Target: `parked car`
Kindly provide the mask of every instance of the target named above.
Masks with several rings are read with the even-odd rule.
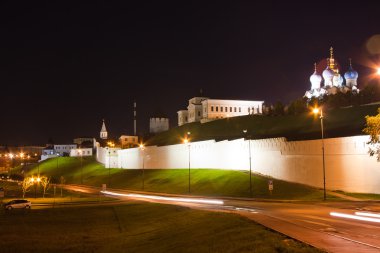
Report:
[[[30,201],[26,200],[12,200],[4,205],[4,208],[7,210],[18,209],[22,208],[26,209],[30,209],[32,205]]]

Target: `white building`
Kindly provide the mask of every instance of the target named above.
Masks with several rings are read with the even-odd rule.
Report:
[[[169,130],[169,120],[168,118],[154,117],[155,118],[150,118],[150,133],[158,133]]]
[[[76,149],[71,149],[70,152],[70,157],[81,157],[92,156],[93,154],[93,149],[91,148],[74,148]]]
[[[72,149],[76,149],[77,147],[77,145],[75,144],[65,144],[61,145],[54,145],[54,153],[59,155],[60,156],[66,156],[70,155]]]
[[[187,123],[196,122],[200,122],[202,123],[218,119],[248,115],[255,114],[262,114],[263,110],[263,105],[264,101],[257,101],[235,100],[231,100],[211,99],[204,97],[195,97],[189,100],[189,104],[186,110],[182,110],[178,111],[178,125],[180,126]]]
[[[335,94],[339,92],[345,93],[350,91],[351,92],[359,92],[359,89],[357,87],[358,72],[353,69],[351,59],[349,61],[349,67],[347,71],[344,75],[344,79],[340,74],[337,62],[334,58],[333,49],[331,46],[330,51],[330,58],[327,58],[326,68],[321,75],[317,72],[317,63],[314,64],[314,73],[310,77],[311,89],[305,92],[305,96],[309,99],[313,97],[321,98],[325,95]],[[323,86],[321,85],[323,81]]]

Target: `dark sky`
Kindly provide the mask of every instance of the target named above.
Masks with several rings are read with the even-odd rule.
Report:
[[[170,117],[172,127],[176,125],[176,111],[186,108],[188,99],[199,94],[201,88],[205,95],[212,98],[262,100],[267,102],[288,101],[300,97],[310,88],[309,77],[313,71],[313,63],[328,57],[330,45],[335,48],[336,58],[345,72],[349,56],[353,58],[353,64],[361,78],[373,71],[365,67],[365,59],[377,56],[367,54],[366,43],[370,37],[380,33],[379,1],[308,1],[304,4],[268,1],[211,1],[181,1],[165,2],[121,1],[117,3],[94,1],[90,4],[49,1],[37,3],[33,1],[0,1],[0,55],[1,113],[0,144],[17,145],[45,144],[50,136],[57,143],[69,143],[73,137],[84,136],[98,137],[102,118],[106,119],[108,130],[114,136],[133,133],[133,101],[137,100],[138,112],[138,133],[148,132],[149,117],[160,110]],[[364,80],[358,87],[364,86]]]

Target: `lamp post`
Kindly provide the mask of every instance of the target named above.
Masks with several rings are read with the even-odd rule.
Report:
[[[139,144],[141,145],[139,146],[141,151],[142,157],[142,189],[144,192],[144,150],[145,148],[143,144]]]
[[[183,142],[186,144],[187,144],[188,148],[188,192],[190,195],[191,191],[191,182],[190,171],[191,165],[190,163],[191,159],[190,161],[191,156],[190,155],[190,151],[191,147],[190,146],[190,142],[188,138],[185,138]]]
[[[249,142],[249,168],[250,184],[249,182],[250,186],[249,184],[250,188],[250,197],[252,197],[253,196],[252,191],[252,175],[251,160],[251,146],[250,144],[251,140],[249,135],[248,138],[249,136],[248,142],[249,140],[248,144]],[[243,130],[244,134],[247,134],[247,130],[245,130],[247,129]]]
[[[321,131],[322,151],[322,155],[323,171],[323,180],[324,198],[324,202],[326,199],[326,185],[325,168],[325,156],[324,139],[324,126],[323,121],[324,115],[323,117],[323,112],[322,108],[314,108],[313,111],[314,114],[317,115],[319,114],[320,115]]]
[[[81,158],[80,160],[81,162],[81,166],[80,164],[81,170],[81,176],[80,179],[82,185],[83,183],[83,163],[82,158],[83,156],[81,148],[78,152]]]
[[[110,167],[111,169],[110,162],[111,150],[108,149],[108,170],[109,168],[108,173],[109,171],[108,176],[108,187],[110,187]]]

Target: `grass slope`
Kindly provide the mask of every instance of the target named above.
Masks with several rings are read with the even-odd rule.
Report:
[[[142,190],[142,170],[112,169],[105,169],[103,165],[98,163],[92,158],[83,158],[82,167],[80,158],[66,157],[47,159],[39,165],[25,170],[27,175],[35,175],[39,172],[50,177],[57,182],[61,174],[65,177],[66,183],[81,184],[81,170],[83,174],[82,178],[84,184],[100,187],[105,182],[109,187],[136,190]],[[249,197],[249,176],[248,172],[223,170],[199,169],[191,169],[191,193],[195,195],[218,196]],[[316,200],[322,199],[322,192],[314,188],[308,187],[300,184],[296,184],[274,179],[274,190],[272,196],[268,189],[268,178],[257,175],[252,175],[253,197],[258,198],[285,199]],[[157,170],[150,169],[144,171],[144,191],[160,192],[180,194],[188,194],[188,170],[180,169],[167,169]],[[57,168],[57,159],[59,159],[58,164]]]
[[[203,124],[199,123],[192,123],[170,129],[170,130],[159,134],[153,137],[146,142],[147,145],[168,145],[181,143],[181,138],[183,138],[187,132],[191,132],[191,137],[192,141],[214,139],[218,140],[242,138],[244,136],[242,130],[247,129],[252,138],[257,139],[279,137],[285,137],[290,140],[294,140],[313,139],[320,138],[320,123],[319,119],[309,113],[297,115],[273,116],[252,115],[218,120]],[[362,130],[365,124],[365,115],[377,115],[377,109],[380,105],[367,105],[361,106],[335,109],[324,112],[325,138],[339,137],[362,134]]]
[[[14,211],[7,213],[0,213],[0,227],[7,233],[2,233],[2,239],[0,243],[1,252],[116,252],[195,252],[199,253],[208,252],[322,252],[316,249],[283,236],[240,216],[222,213],[216,213],[196,210],[168,205],[132,203],[127,205],[46,209],[27,212]]]

